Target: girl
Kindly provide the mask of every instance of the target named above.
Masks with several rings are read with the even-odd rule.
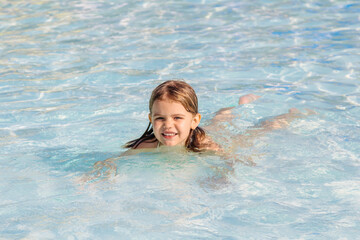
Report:
[[[149,124],[142,136],[127,143],[124,147],[133,149],[156,148],[163,146],[182,146],[191,151],[197,152],[211,150],[221,154],[225,151],[207,135],[203,128],[199,127],[201,116],[198,110],[198,100],[194,89],[188,84],[183,81],[171,80],[162,83],[153,90],[149,103]],[[295,109],[291,109],[289,113],[278,116],[262,123],[254,129],[250,129],[242,136],[236,136],[234,139],[240,144],[250,140],[273,129],[280,128],[287,126],[290,121],[303,115]],[[211,121],[210,125],[206,127],[206,130],[215,131],[224,130],[220,123],[225,121],[229,121],[234,117],[231,112],[233,107],[220,109]],[[259,98],[258,96],[251,94],[243,96],[239,100],[239,105],[249,103]]]
[[[225,149],[213,141],[199,125],[201,119],[201,115],[198,111],[198,100],[194,89],[188,84],[183,81],[171,80],[162,83],[153,90],[149,103],[149,124],[142,136],[127,143],[124,147],[132,149],[152,149],[164,146],[172,147],[177,146],[195,152],[212,151],[221,156],[227,160],[240,161],[246,164],[254,165],[250,157],[245,160],[239,160],[237,156],[234,156],[234,149],[238,147],[246,147],[250,145],[252,140],[261,135],[274,129],[283,128],[289,125],[292,120],[308,115],[310,112],[303,114],[296,109],[291,109],[288,113],[277,116],[269,120],[264,121],[257,126],[248,129],[243,135],[231,136],[231,143],[228,143]],[[116,173],[116,166],[115,161],[126,155],[130,155],[136,152],[128,151],[118,157],[96,162],[94,165],[94,170],[84,179],[87,181],[103,176],[108,177]],[[205,127],[207,131],[222,132],[226,130],[223,126],[222,122],[230,122],[234,117],[232,110],[234,107],[220,109],[211,120],[209,125]],[[250,103],[260,97],[249,93],[239,99],[239,105]]]

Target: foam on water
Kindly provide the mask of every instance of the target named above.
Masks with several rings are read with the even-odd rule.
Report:
[[[360,6],[356,1],[275,1],[270,0],[238,1],[87,1],[5,1],[0,2],[0,181],[0,239],[7,239],[325,239],[356,239],[360,233],[359,176],[360,158],[359,82],[360,74],[359,18]],[[92,172],[94,163],[119,156],[125,150],[120,146],[143,133],[147,125],[148,99],[153,88],[163,81],[174,78],[187,80],[197,92],[204,125],[219,108],[233,106],[236,118],[225,127],[234,134],[240,134],[262,121],[286,112],[291,108],[315,110],[318,114],[296,120],[287,128],[274,131],[258,138],[248,147],[234,146],[236,163],[210,154],[186,154],[176,151],[143,152],[136,155],[124,156],[97,172]],[[259,100],[249,105],[237,106],[239,96],[248,93],[262,95]],[[233,137],[217,132],[212,134],[223,144]],[[84,184],[83,176],[94,178]],[[252,158],[254,167],[247,161]]]

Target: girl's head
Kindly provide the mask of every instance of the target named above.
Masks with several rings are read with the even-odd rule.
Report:
[[[169,146],[182,145],[188,149],[194,151],[200,151],[202,142],[205,138],[205,132],[198,125],[201,119],[201,116],[198,112],[198,100],[194,89],[188,84],[183,81],[171,80],[162,83],[153,90],[149,103],[149,118],[150,122],[148,127],[141,137],[127,143],[125,147],[132,148],[136,148],[144,142],[146,143],[157,142],[160,144]]]
[[[153,90],[149,103],[149,119],[153,127],[153,131],[156,138],[160,144],[169,146],[182,145],[188,147],[194,139],[192,139],[195,130],[198,131],[198,125],[202,116],[198,112],[198,102],[196,94],[192,87],[183,81],[179,81],[171,80],[172,81],[167,81],[161,84]]]

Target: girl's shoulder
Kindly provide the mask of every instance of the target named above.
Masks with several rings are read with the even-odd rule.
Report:
[[[221,146],[214,141],[213,140],[210,136],[207,135],[202,141],[201,144],[201,148],[202,150],[206,150],[218,152],[222,151],[222,150]]]
[[[137,149],[155,148],[157,147],[158,143],[158,142],[156,139],[155,142],[152,138],[152,140],[147,140],[140,143],[136,148]]]

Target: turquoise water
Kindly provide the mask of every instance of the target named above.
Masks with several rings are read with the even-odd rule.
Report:
[[[356,239],[360,234],[360,119],[360,43],[360,4],[356,1],[295,1],[258,0],[250,1],[76,1],[4,1],[0,5],[0,239]],[[274,131],[257,139],[252,147],[236,149],[239,160],[252,156],[256,165],[252,167],[239,161],[230,169],[220,157],[176,152],[153,152],[124,157],[116,162],[117,174],[108,176],[104,172],[94,181],[84,184],[79,178],[92,171],[95,162],[120,155],[124,150],[121,146],[127,141],[139,136],[147,126],[147,102],[152,89],[163,80],[185,79],[197,91],[204,125],[221,107],[236,106],[239,96],[250,93],[262,96],[257,102],[235,108],[236,119],[229,128],[235,135],[265,119],[287,112],[289,108],[312,109],[319,114],[294,121],[288,128]]]

